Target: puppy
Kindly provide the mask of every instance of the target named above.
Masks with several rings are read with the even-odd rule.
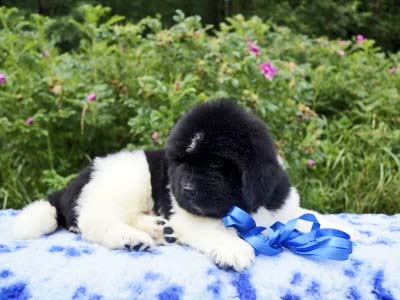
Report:
[[[254,115],[249,113],[229,100],[217,100],[197,105],[180,119],[170,134],[165,150],[153,151],[123,151],[96,159],[64,189],[49,196],[48,201],[40,200],[29,205],[18,215],[14,228],[16,238],[35,238],[55,231],[59,226],[74,232],[80,232],[86,240],[100,244],[112,249],[124,247],[135,250],[144,250],[158,245],[179,242],[199,250],[211,257],[216,264],[241,271],[254,261],[255,255],[251,246],[237,236],[235,230],[225,228],[221,220],[232,206],[238,206],[252,215],[259,226],[269,226],[278,220],[284,222],[308,212],[299,206],[299,196],[279,160],[271,137],[264,123]],[[332,227],[351,232],[341,225],[330,224],[317,214],[322,227]]]

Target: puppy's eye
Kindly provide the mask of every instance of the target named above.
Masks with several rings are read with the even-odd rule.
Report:
[[[221,161],[214,161],[210,162],[210,167],[216,169],[221,168],[223,166],[223,162]]]

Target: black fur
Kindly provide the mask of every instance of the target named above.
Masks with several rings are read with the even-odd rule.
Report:
[[[90,165],[82,170],[75,179],[70,182],[63,190],[58,191],[54,193],[48,197],[49,203],[56,207],[57,215],[57,221],[58,225],[67,229],[73,228],[77,226],[76,222],[76,218],[75,211],[76,201],[80,194],[82,189],[90,180],[91,175],[92,171],[92,165]]]
[[[192,213],[222,218],[234,204],[250,212],[254,212],[262,206],[272,210],[280,208],[289,192],[290,182],[288,177],[278,162],[275,147],[265,124],[254,115],[247,112],[229,100],[219,100],[198,105],[181,118],[171,133],[166,148],[166,155],[169,167],[168,174],[172,191],[180,206]]]
[[[236,105],[233,101],[225,100],[219,100],[197,105],[180,119],[172,131],[167,142],[166,150],[150,151],[145,151],[146,158],[150,169],[154,213],[168,218],[171,212],[171,201],[168,186],[181,207],[192,213],[214,217],[222,218],[233,205],[239,206],[249,212],[255,212],[260,206],[272,210],[280,208],[289,192],[290,186],[289,178],[278,162],[275,147],[265,124],[258,118]],[[58,225],[69,229],[76,226],[75,206],[82,189],[90,180],[92,169],[91,165],[79,173],[78,177],[74,180],[64,189],[53,194],[49,198],[50,203],[57,208]]]
[[[151,176],[152,196],[154,202],[153,211],[156,214],[168,218],[171,213],[171,203],[168,188],[167,190],[168,182],[167,167],[167,163],[165,159],[165,154],[164,150],[160,150],[156,151],[145,151],[145,153],[149,167]]]

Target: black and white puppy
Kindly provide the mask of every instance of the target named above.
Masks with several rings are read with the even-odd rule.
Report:
[[[237,236],[235,230],[225,228],[221,220],[232,206],[236,205],[249,212],[260,226],[268,226],[277,221],[285,222],[308,211],[299,207],[299,194],[291,183],[278,157],[269,132],[261,120],[228,100],[217,100],[197,105],[180,119],[170,134],[165,151],[123,151],[96,159],[64,189],[49,196],[48,201],[40,200],[29,205],[18,215],[14,228],[15,238],[34,238],[53,232],[59,227],[81,233],[86,240],[100,244],[112,249],[126,247],[137,250],[153,247],[157,244],[173,243],[177,240],[209,255],[218,264],[241,271],[254,261],[255,255],[251,246]],[[333,227],[353,233],[339,224],[330,224],[317,214],[322,227]]]

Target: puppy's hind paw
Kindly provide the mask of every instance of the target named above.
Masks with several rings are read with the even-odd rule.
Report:
[[[138,244],[125,244],[124,247],[129,250],[140,251],[145,251],[151,248],[150,247],[150,246],[141,242],[136,243]]]
[[[122,238],[124,238],[123,243],[123,247],[130,250],[139,251],[144,251],[154,247],[154,243],[153,239],[144,232],[138,232],[134,235],[127,235]]]
[[[82,236],[87,240],[93,242],[101,244],[111,249],[121,249],[126,248],[132,250],[141,250],[148,249],[154,247],[154,241],[147,233],[132,227],[125,224],[113,224],[101,229],[101,225],[97,226],[92,226],[89,228],[83,228],[82,232]]]
[[[146,215],[142,215],[138,220],[137,224],[141,229],[149,234],[156,242],[156,244],[161,245],[171,244],[177,242],[177,238],[174,230],[168,222],[167,220],[161,217]]]

